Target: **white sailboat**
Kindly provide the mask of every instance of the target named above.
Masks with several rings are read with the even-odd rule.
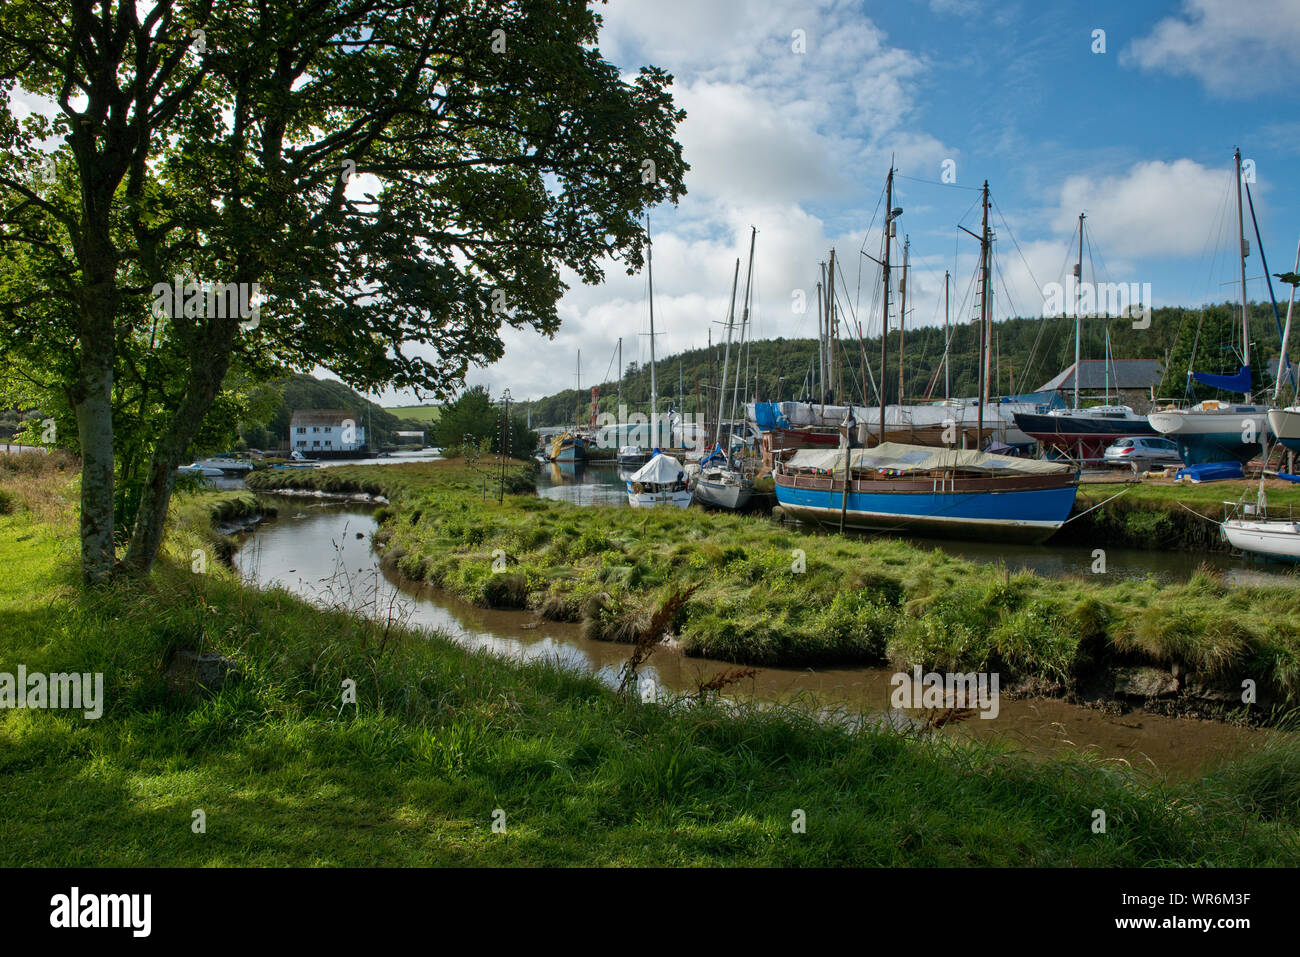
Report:
[[[652,459],[627,480],[629,504],[633,507],[650,507],[666,505],[679,508],[687,508],[692,501],[693,493],[685,471],[678,460],[663,453],[656,453]]]
[[[1225,507],[1233,508],[1233,516],[1220,523],[1221,536],[1233,547],[1245,552],[1283,561],[1300,561],[1300,524],[1290,515],[1284,520],[1268,518],[1264,482],[1267,473],[1262,469],[1255,504],[1224,502]]]
[[[1246,552],[1285,561],[1300,561],[1300,523],[1290,520],[1285,521],[1262,519],[1239,518],[1224,521],[1221,526],[1223,536],[1233,547]]]
[[[723,374],[720,391],[718,420],[714,451],[701,461],[699,474],[696,480],[694,498],[703,505],[730,510],[742,508],[752,496],[752,481],[731,461],[733,429],[729,429],[725,450],[721,441],[726,408],[726,394],[734,316],[736,281],[733,277],[733,288],[729,310]],[[753,259],[756,228],[751,227],[751,241],[742,315],[740,348],[743,349],[746,328],[748,324],[753,268]],[[734,407],[738,398],[740,375],[738,367],[733,398],[733,414],[730,418],[734,422]]]
[[[629,504],[633,507],[650,507],[658,505],[668,505],[684,508],[690,504],[692,495],[685,471],[676,459],[655,451],[649,461],[626,479]],[[653,292],[652,245],[649,237],[649,222],[647,216],[647,268],[650,334],[650,443],[653,448],[659,446],[661,432],[657,406],[658,402],[656,373]],[[630,448],[625,447],[620,450],[620,459],[633,452]]]
[[[1241,370],[1234,376],[1214,376],[1192,372],[1193,377],[1202,383],[1245,395],[1246,401],[1242,403],[1208,400],[1184,409],[1169,408],[1151,413],[1147,419],[1155,430],[1176,442],[1185,463],[1191,465],[1230,461],[1248,462],[1263,451],[1269,435],[1269,406],[1252,404],[1251,398],[1250,344],[1245,263],[1248,251],[1244,233],[1244,213],[1241,194],[1241,156],[1239,148],[1234,154],[1237,183],[1237,197],[1243,348]]]

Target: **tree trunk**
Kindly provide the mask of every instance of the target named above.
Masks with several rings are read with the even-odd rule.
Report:
[[[114,519],[114,445],[112,400],[115,348],[115,320],[119,299],[116,283],[116,256],[99,217],[88,216],[92,223],[82,257],[84,281],[80,294],[79,375],[72,395],[82,456],[80,533],[82,578],[87,587],[106,582],[115,572]]]
[[[123,563],[134,574],[149,574],[162,543],[166,517],[175,481],[175,471],[200,429],[211,404],[221,387],[230,359],[230,337],[226,336],[222,347],[207,341],[210,337],[200,337],[201,352],[221,356],[216,361],[206,360],[200,355],[192,355],[190,377],[186,394],[156,446],[148,466],[130,542]]]
[[[82,578],[87,586],[103,584],[114,572],[114,449],[111,398],[113,378],[111,327],[107,348],[96,348],[92,341],[83,340],[78,398],[75,409],[82,457],[80,530]]]

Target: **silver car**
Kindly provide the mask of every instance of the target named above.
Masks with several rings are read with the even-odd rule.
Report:
[[[1133,437],[1120,439],[1105,449],[1103,456],[1104,463],[1111,466],[1119,466],[1131,468],[1137,474],[1155,467],[1183,464],[1176,443],[1168,439],[1151,437]]]

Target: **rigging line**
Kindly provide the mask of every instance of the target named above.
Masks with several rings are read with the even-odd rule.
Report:
[[[1096,286],[1098,271],[1098,259],[1101,263],[1101,274],[1103,279],[1108,283],[1113,282],[1113,276],[1111,275],[1103,257],[1095,250],[1090,236],[1085,233],[1085,242],[1087,247],[1089,259],[1089,264],[1092,268],[1092,276],[1094,287]]]
[[[877,396],[878,404],[880,400],[880,392],[866,354],[866,349],[862,334],[861,324],[856,315],[850,308],[850,316],[858,333],[858,342],[860,355],[862,359],[862,364],[865,368],[873,390]],[[851,362],[849,367],[855,382],[861,385]],[[836,289],[835,302],[839,303],[838,289]],[[844,353],[845,346],[841,340],[842,357]],[[843,276],[842,267],[839,271],[842,278]],[[838,259],[835,265],[839,266]]]
[[[616,345],[612,351],[609,363],[606,371],[604,380],[599,384],[606,385],[613,381],[609,377],[610,371],[617,356],[618,346]]]
[[[1042,286],[1034,275],[1032,271],[1013,231],[1006,220],[999,206],[990,193],[990,201],[996,211],[999,218],[1011,237],[1020,258],[1036,287],[1041,290]]]
[[[1257,244],[1276,324],[1279,337],[1279,348],[1283,335],[1282,323],[1272,285],[1254,207],[1252,194],[1248,182],[1243,182],[1250,211],[1251,220],[1253,225]],[[1284,356],[1280,356],[1277,377],[1280,377],[1283,364]],[[1291,375],[1293,389],[1295,384],[1294,371]],[[1287,365],[1291,365],[1288,360]]]
[[[884,200],[885,192],[885,187],[882,186],[878,194],[877,203],[870,220],[862,242],[859,251],[855,297],[855,305],[860,306],[860,302],[862,275],[862,260],[868,239]]]
[[[964,186],[954,183],[945,183],[938,181],[933,181],[907,176],[901,173],[895,172],[895,179],[903,179],[923,184],[939,186],[946,188],[953,188],[977,192],[981,192],[983,187],[974,187]]]

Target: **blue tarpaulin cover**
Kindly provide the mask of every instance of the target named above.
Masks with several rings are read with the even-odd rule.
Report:
[[[1244,475],[1242,464],[1236,461],[1229,462],[1214,462],[1187,466],[1177,472],[1175,478],[1180,479],[1185,477],[1196,483],[1233,479],[1242,479]]]
[[[781,411],[777,403],[769,402],[755,403],[755,418],[756,424],[760,431],[767,432],[775,428],[789,428],[790,424],[787,418]]]
[[[1232,376],[1218,375],[1196,372],[1191,373],[1192,378],[1204,385],[1223,390],[1247,394],[1251,391],[1251,372],[1249,366],[1242,366],[1237,374]]]

